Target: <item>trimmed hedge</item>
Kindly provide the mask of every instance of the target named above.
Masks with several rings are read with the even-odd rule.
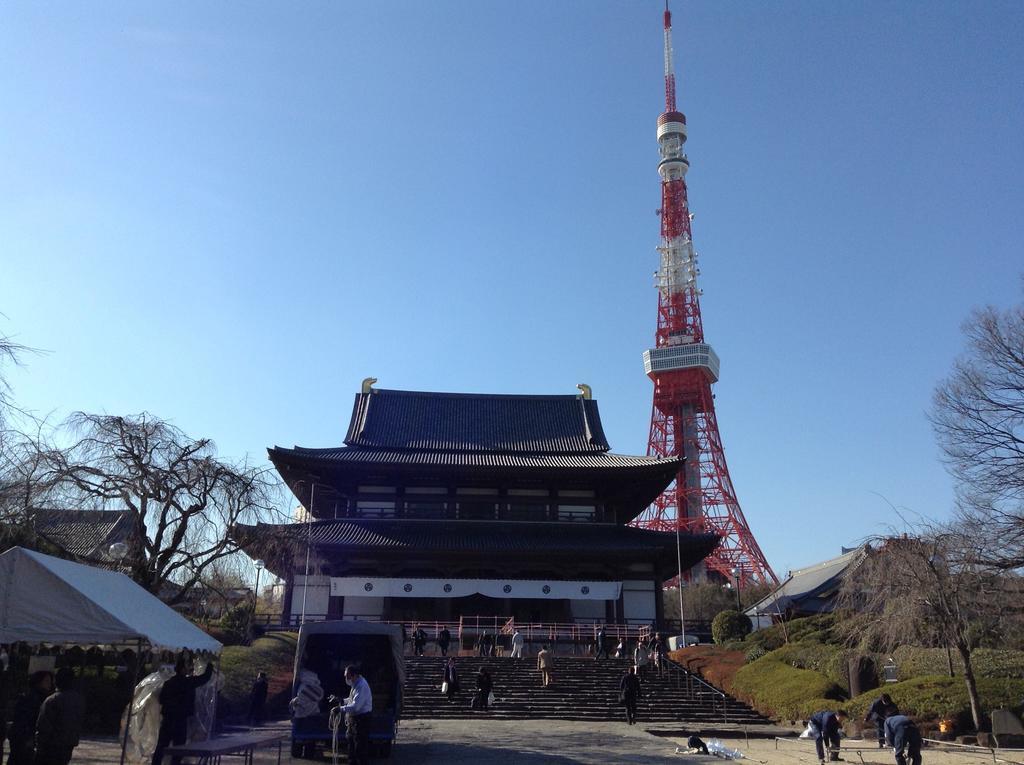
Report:
[[[798,668],[778,660],[774,652],[738,669],[732,683],[734,692],[762,712],[781,719],[802,719],[819,710],[836,706],[837,701],[843,699],[845,695],[841,687],[817,671]]]
[[[949,718],[955,719],[959,727],[964,730],[973,728],[965,682],[962,676],[953,677],[934,675],[919,677],[897,683],[888,684],[883,688],[864,693],[850,700],[847,706],[854,720],[862,719],[871,703],[883,692],[889,693],[902,712],[912,717],[927,721]],[[1024,696],[1024,680],[1005,678],[978,678],[977,683],[983,709],[989,712],[993,709],[1008,708],[1020,713]]]
[[[668,654],[672,660],[701,675],[706,681],[728,693],[733,694],[733,676],[744,664],[745,658],[743,653],[719,646],[707,645],[699,645],[676,650]]]
[[[897,663],[899,678],[904,679],[934,675],[948,675],[947,653],[944,648],[924,648],[912,646],[901,646],[890,654]],[[972,663],[976,677],[1005,678],[1024,678],[1024,651],[979,648],[972,653]],[[963,670],[963,665],[958,653],[954,651],[952,655],[954,672],[960,675]],[[887,656],[878,655],[882,658],[877,664],[881,666]]]

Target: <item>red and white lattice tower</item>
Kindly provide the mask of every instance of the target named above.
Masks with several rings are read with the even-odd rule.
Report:
[[[660,267],[656,275],[658,307],[655,347],[643,353],[645,370],[655,385],[648,448],[648,455],[685,457],[684,465],[671,485],[636,522],[640,527],[671,531],[713,532],[722,536],[721,546],[704,562],[708,573],[729,583],[778,582],[744,518],[729,475],[716,418],[711,385],[719,379],[719,357],[704,340],[699,301],[697,257],[693,247],[685,177],[690,162],[682,149],[687,137],[685,116],[677,110],[671,32],[671,16],[666,4],[664,16],[664,39],[666,111],[657,119],[657,136],[661,159],[658,168],[662,183]]]

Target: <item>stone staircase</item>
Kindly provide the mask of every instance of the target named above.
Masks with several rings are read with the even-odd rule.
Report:
[[[496,701],[486,715],[501,719],[546,719],[612,721],[624,720],[624,710],[617,700],[620,679],[630,664],[624,659],[595,659],[588,657],[556,657],[552,686],[542,688],[535,657],[517,660],[504,657],[460,657],[456,659],[461,689],[451,703],[441,693],[444,658],[436,656],[406,657],[407,673],[402,717],[406,718],[449,719],[468,718],[483,715],[469,707],[475,689],[475,674],[484,665],[492,676]],[[638,722],[682,722],[694,725],[730,724],[763,725],[770,722],[748,706],[707,685],[677,665],[673,664],[664,676],[658,678],[650,667],[638,708]]]

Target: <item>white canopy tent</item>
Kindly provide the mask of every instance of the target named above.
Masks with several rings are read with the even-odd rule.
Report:
[[[0,643],[22,642],[48,644],[144,645],[161,650],[220,653],[222,645],[123,574],[71,562],[15,546],[0,555]]]
[[[0,555],[0,643],[131,646],[140,651],[144,646],[161,650],[219,653],[222,645],[123,574],[68,561],[15,546]],[[121,761],[124,765],[132,706],[131,702],[122,740]]]

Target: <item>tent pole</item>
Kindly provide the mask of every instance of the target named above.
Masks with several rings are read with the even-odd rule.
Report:
[[[123,731],[120,764],[125,765],[128,738],[134,702],[134,695],[136,687],[138,683],[139,667],[142,660],[142,639],[137,639],[137,646],[136,659],[134,663],[132,683],[131,682],[130,694],[124,732]]]

